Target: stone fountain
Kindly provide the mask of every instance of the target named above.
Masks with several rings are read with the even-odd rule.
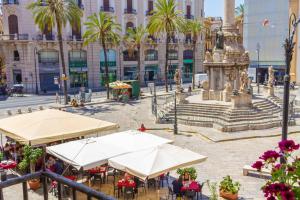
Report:
[[[251,107],[252,103],[251,84],[250,86],[248,77],[249,55],[245,50],[242,44],[240,35],[239,35],[235,25],[235,0],[224,0],[225,3],[223,27],[217,32],[216,45],[212,52],[206,52],[204,64],[205,71],[208,75],[208,83],[209,87],[205,89],[201,92],[201,96],[202,100],[214,100],[228,102],[232,102],[234,108],[247,107]]]

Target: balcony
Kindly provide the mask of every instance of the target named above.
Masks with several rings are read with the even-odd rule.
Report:
[[[146,16],[152,16],[154,14],[154,10],[147,10],[146,12]]]
[[[178,43],[179,40],[176,38],[169,38],[168,41],[168,43],[174,43],[172,44],[177,43]]]
[[[114,13],[114,8],[112,7],[105,7],[101,6],[100,9],[101,12],[107,12]]]
[[[41,40],[54,41],[55,39],[55,35],[51,34],[38,34],[36,38],[36,40]]]
[[[137,13],[136,9],[128,8],[126,9],[124,9],[124,14],[137,14]]]
[[[0,35],[0,40],[17,40],[21,41],[19,40],[24,41],[29,40],[29,35],[27,34],[9,34],[5,35],[4,34]]]
[[[5,0],[1,1],[4,2],[1,4],[6,5],[19,5],[19,0]]]
[[[82,36],[81,35],[77,35],[73,34],[75,35],[69,35],[67,39],[69,41],[82,41]]]
[[[188,19],[192,19],[193,21],[194,17],[194,16],[190,14],[184,16],[186,17],[184,18]]]

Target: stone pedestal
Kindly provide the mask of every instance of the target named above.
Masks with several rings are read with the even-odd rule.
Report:
[[[186,95],[184,93],[178,92],[180,93],[176,93],[177,102],[180,104],[184,104],[189,102],[186,100]]]
[[[239,93],[241,94],[231,96],[231,100],[233,104],[232,103],[232,108],[236,109],[237,108],[251,108],[252,106],[252,96],[251,94],[243,93]]]
[[[200,96],[201,100],[209,100],[209,91],[205,90],[201,90],[200,92]]]
[[[231,100],[232,92],[227,91],[223,91],[223,101],[226,102],[231,102]]]
[[[268,96],[275,96],[274,93],[274,87],[270,87],[269,85],[268,90]]]

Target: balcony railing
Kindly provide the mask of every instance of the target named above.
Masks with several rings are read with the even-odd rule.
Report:
[[[185,18],[188,19],[194,19],[194,16],[190,14],[189,15],[185,15]]]
[[[2,1],[3,3],[1,4],[6,5],[15,5],[13,4],[18,5],[19,4],[19,0],[4,0]]]
[[[150,16],[154,14],[154,10],[147,10],[146,12],[146,16]]]
[[[4,34],[0,35],[0,40],[29,40],[29,35],[27,34],[9,34],[5,35]]]
[[[113,13],[114,12],[114,8],[112,7],[105,7],[101,6],[100,9],[100,11],[105,12],[109,12]]]
[[[178,43],[179,40],[176,38],[169,38],[168,41],[170,43]]]
[[[68,41],[82,41],[82,36],[80,35],[69,35],[67,38]]]
[[[55,35],[51,34],[45,34],[47,35],[39,34],[38,34],[36,38],[36,40],[44,40],[44,39],[48,41],[54,41],[55,39]]]
[[[94,190],[82,184],[73,181],[66,178],[62,176],[49,171],[39,171],[41,172],[37,172],[19,177],[14,178],[6,180],[7,181],[0,182],[0,200],[4,200],[3,189],[19,184],[22,184],[23,198],[25,200],[29,200],[27,181],[34,179],[41,179],[43,191],[42,190],[43,199],[48,199],[48,183],[47,179],[53,180],[57,182],[58,194],[58,199],[62,199],[63,198],[63,194],[62,187],[64,185],[68,186],[71,190],[72,199],[77,199],[77,191],[82,193],[85,194],[88,200],[94,199],[103,200],[115,200],[115,198],[108,196],[103,193]]]
[[[137,14],[137,13],[136,9],[129,8],[125,8],[127,9],[124,9],[124,14]]]

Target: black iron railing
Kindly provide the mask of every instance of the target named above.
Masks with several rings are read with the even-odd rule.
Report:
[[[18,5],[19,4],[19,0],[4,0],[2,1],[3,3],[1,4],[6,5],[14,5],[12,4]]]
[[[112,7],[105,7],[101,6],[100,9],[100,11],[105,12],[112,12],[113,13],[114,12],[114,8]]]
[[[128,8],[126,9],[124,9],[124,14],[137,14],[137,13],[136,9]]]
[[[29,35],[27,34],[3,34],[1,35],[0,36],[0,40],[27,40],[29,39]]]
[[[50,179],[55,181],[59,184],[57,185],[58,189],[58,199],[62,199],[62,194],[61,185],[65,185],[71,188],[72,194],[72,199],[77,199],[77,191],[78,191],[86,195],[87,199],[88,200],[94,199],[105,200],[115,200],[115,198],[94,190],[84,185],[68,179],[62,176],[49,171],[39,171],[41,172],[37,172],[19,177],[10,179],[6,181],[0,182],[0,200],[4,200],[3,191],[3,189],[17,184],[22,184],[23,192],[23,198],[24,200],[28,200],[28,194],[27,181],[34,179],[41,179],[43,190],[43,198],[44,200],[48,200],[48,186],[47,179]]]
[[[186,17],[184,18],[189,19],[194,19],[194,16],[190,14],[184,16]]]

